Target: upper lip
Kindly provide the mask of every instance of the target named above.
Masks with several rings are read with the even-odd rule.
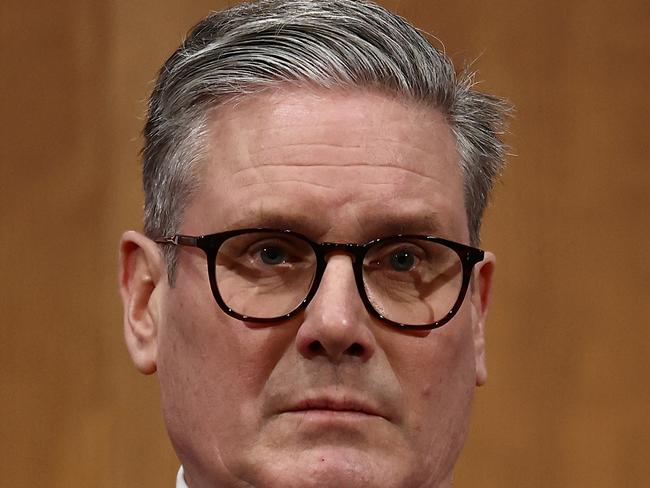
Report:
[[[312,396],[301,399],[296,402],[291,404],[288,408],[282,410],[285,412],[295,412],[311,410],[326,410],[346,412],[357,412],[369,415],[380,416],[386,418],[375,405],[366,400],[349,396],[332,396],[325,395],[321,396]]]

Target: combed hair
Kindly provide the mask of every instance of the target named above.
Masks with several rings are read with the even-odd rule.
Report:
[[[465,198],[471,244],[478,245],[481,220],[492,187],[504,164],[506,148],[500,139],[509,105],[502,99],[473,90],[472,74],[456,75],[451,60],[406,20],[367,0],[261,0],[211,14],[192,29],[183,43],[163,65],[150,99],[148,117],[144,130],[143,179],[145,198],[145,234],[155,238],[176,233],[180,225],[184,210],[199,184],[199,167],[205,155],[208,113],[212,108],[237,98],[284,86],[331,88],[366,88],[378,90],[430,106],[444,115],[455,137],[464,179]],[[172,246],[166,246],[170,280],[173,281],[175,254]]]

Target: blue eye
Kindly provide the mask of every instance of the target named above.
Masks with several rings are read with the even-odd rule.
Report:
[[[270,265],[277,265],[282,264],[286,261],[287,257],[285,251],[278,247],[270,246],[263,248],[260,252],[260,257],[263,263]]]
[[[397,271],[408,271],[412,269],[415,265],[415,256],[411,253],[407,251],[400,251],[394,253],[390,255],[390,264],[393,269]]]

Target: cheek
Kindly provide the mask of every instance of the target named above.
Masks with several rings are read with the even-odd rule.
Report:
[[[216,329],[214,308],[211,303],[203,298],[199,290],[184,287],[180,279],[165,301],[164,320],[158,332],[158,380],[160,385],[164,417],[172,440],[182,450],[189,449],[191,438],[204,439],[200,444],[209,445],[214,441],[206,441],[215,434],[214,426],[220,425],[224,428],[223,419],[218,414],[224,410],[214,407],[242,394],[232,382],[226,381],[228,367],[236,367],[240,353],[237,347],[223,348],[223,339],[227,332]]]
[[[220,452],[229,445],[251,443],[260,427],[261,396],[270,375],[286,347],[283,337],[289,334],[281,329],[253,327],[226,315],[216,305],[207,284],[197,280],[183,279],[179,276],[175,286],[164,300],[164,309],[160,316],[166,319],[159,327],[158,372],[165,421],[173,442],[181,452],[202,446],[204,456]],[[200,285],[206,285],[208,290],[206,294]]]
[[[221,395],[220,402],[228,401],[253,394],[263,381],[268,365],[266,361],[260,360],[264,349],[264,333],[256,334],[242,322],[228,316],[218,307],[211,292],[204,270],[200,268],[201,276],[195,276],[195,273],[179,274],[176,284],[164,301],[164,309],[161,314],[163,321],[159,331],[159,374],[161,385],[168,380],[177,382],[173,386],[200,398],[209,400],[213,393]]]
[[[432,331],[425,337],[401,336],[399,341],[393,340],[393,344],[399,344],[399,351],[393,351],[391,362],[400,382],[406,401],[408,412],[406,419],[407,430],[416,436],[421,433],[428,437],[415,442],[432,443],[431,432],[437,438],[444,438],[446,431],[464,431],[463,423],[467,423],[475,382],[474,351],[469,307],[463,307],[457,316],[443,328]]]

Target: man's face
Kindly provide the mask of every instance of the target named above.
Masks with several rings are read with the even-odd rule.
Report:
[[[357,292],[350,255],[331,254],[319,290],[307,308],[291,320],[270,326],[239,321],[224,314],[211,295],[204,253],[194,248],[179,249],[176,280],[172,288],[160,279],[150,301],[155,330],[152,360],[158,372],[166,425],[192,488],[223,486],[287,487],[393,487],[446,486],[465,436],[473,389],[485,379],[482,332],[492,264],[479,263],[467,299],[454,319],[438,330],[414,333],[394,329],[368,314]],[[186,210],[180,234],[199,235],[250,227],[292,228],[316,241],[361,242],[398,233],[436,235],[465,243],[469,242],[461,176],[454,139],[443,117],[435,111],[368,92],[281,91],[252,97],[220,108],[212,115],[209,157],[202,170],[200,188]]]

